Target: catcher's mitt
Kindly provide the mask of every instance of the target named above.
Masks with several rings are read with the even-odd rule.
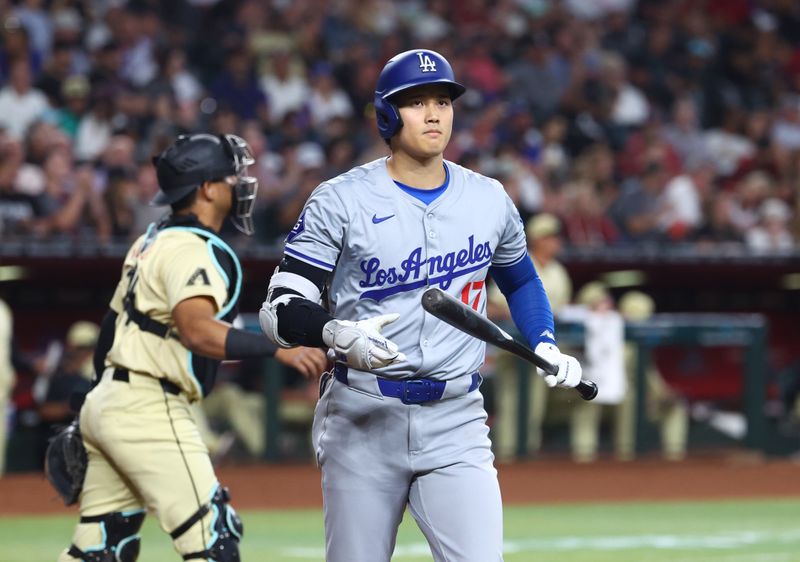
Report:
[[[45,472],[49,481],[61,496],[67,506],[77,502],[83,486],[87,465],[87,454],[81,436],[78,418],[64,428],[50,441],[46,452],[45,465]]]

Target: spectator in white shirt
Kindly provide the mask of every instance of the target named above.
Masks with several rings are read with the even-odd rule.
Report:
[[[790,208],[783,200],[774,197],[765,200],[760,207],[760,223],[746,233],[745,239],[748,247],[757,252],[762,253],[779,252],[792,250],[795,246],[795,242],[788,228],[789,222],[792,216]]]
[[[7,134],[14,139],[22,139],[30,125],[42,115],[49,107],[46,96],[39,90],[32,87],[32,79],[30,67],[26,60],[16,60],[11,64],[10,69],[9,83],[0,90],[0,127],[6,130]]]
[[[685,173],[674,177],[667,183],[662,198],[665,210],[661,216],[662,226],[670,239],[677,240],[683,239],[703,223],[703,202],[709,198],[712,185],[715,175],[715,169],[712,162],[701,157],[691,158],[686,162]]]
[[[608,85],[613,93],[614,99],[612,103],[611,119],[614,123],[626,127],[634,127],[642,125],[647,120],[650,110],[647,100],[643,93],[628,80],[627,71],[627,65],[624,59],[617,53],[608,52],[603,55],[601,66],[601,77]]]
[[[309,92],[309,86],[304,72],[299,63],[294,64],[290,54],[282,51],[277,53],[272,57],[271,72],[261,77],[261,88],[267,98],[269,107],[270,121],[273,125],[280,124],[288,113],[301,110],[308,100]]]
[[[312,70],[312,88],[309,100],[309,108],[312,122],[315,127],[324,127],[331,119],[352,117],[353,108],[349,98],[339,86],[333,74],[330,65],[326,63],[320,63]]]

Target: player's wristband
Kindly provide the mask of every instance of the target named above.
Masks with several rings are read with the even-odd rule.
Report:
[[[274,355],[276,348],[274,344],[262,333],[252,332],[235,328],[230,328],[226,337],[225,346],[225,358],[231,360],[245,359],[255,357]]]

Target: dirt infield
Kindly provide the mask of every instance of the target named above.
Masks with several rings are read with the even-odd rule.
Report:
[[[646,501],[800,496],[800,464],[779,460],[765,460],[737,455],[710,458],[692,459],[677,463],[666,463],[654,460],[643,460],[627,463],[603,461],[587,465],[577,465],[568,461],[548,460],[500,465],[498,468],[505,504],[583,502]],[[230,488],[237,509],[315,508],[322,505],[318,470],[312,465],[264,465],[224,467],[217,471],[221,481]],[[9,474],[0,480],[0,515],[75,513],[75,507],[65,508],[42,474]]]

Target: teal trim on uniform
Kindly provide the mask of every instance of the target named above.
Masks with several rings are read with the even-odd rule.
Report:
[[[114,552],[120,552],[128,542],[141,538],[139,534],[136,533],[123,539],[114,547]]]
[[[84,552],[97,551],[105,549],[107,544],[107,535],[105,526],[105,522],[100,522],[99,524],[102,535],[102,544],[92,546],[82,549]]]
[[[128,517],[132,515],[136,515],[145,512],[145,509],[141,508],[143,509],[132,510],[130,511],[120,512],[123,516]]]
[[[231,510],[229,506],[226,509],[226,521],[228,530],[240,541],[242,540],[242,535],[236,531],[236,528],[231,518]]]
[[[214,544],[218,538],[218,534],[215,529],[215,525],[216,521],[219,516],[219,510],[217,506],[212,503],[211,506],[213,510],[214,514],[211,521],[210,526],[212,533],[212,538],[206,546],[207,549],[210,549]],[[208,497],[207,501],[211,503],[218,490],[220,486],[218,481],[217,484],[212,488],[211,492]]]
[[[241,291],[242,277],[242,272],[239,260],[232,248],[223,240],[217,235],[206,230],[194,227],[173,226],[164,228],[163,230],[173,230],[188,231],[194,233],[207,240],[207,248],[213,263],[223,278],[226,288],[230,289],[230,280],[214,255],[213,248],[216,245],[230,255],[235,266],[237,277],[237,281],[234,292],[220,311],[215,316],[216,319],[221,319],[233,308],[238,300]],[[188,361],[188,371],[195,383],[202,397],[204,394],[202,385],[195,375],[192,364],[192,353],[190,350],[187,357]]]
[[[163,230],[178,230],[189,231],[207,239],[209,252],[215,265],[226,281],[226,287],[229,287],[230,282],[226,275],[219,265],[211,249],[215,245],[227,252],[232,258],[237,274],[237,283],[234,292],[223,309],[215,316],[219,319],[228,313],[238,300],[241,291],[242,277],[242,272],[240,262],[233,249],[223,240],[218,235],[200,228],[192,227],[181,227],[175,226],[166,228]]]

